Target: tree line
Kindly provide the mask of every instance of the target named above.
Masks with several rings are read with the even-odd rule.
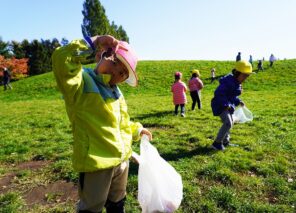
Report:
[[[1,61],[11,61],[14,59],[27,59],[28,69],[26,75],[31,76],[49,72],[52,70],[51,63],[51,56],[54,50],[58,47],[63,46],[69,43],[69,42],[66,38],[62,38],[60,42],[57,38],[49,39],[42,39],[38,40],[36,39],[29,41],[26,39],[20,42],[18,41],[3,41],[0,36],[0,54],[4,59]],[[82,13],[84,17],[81,27],[82,33],[85,36],[89,36],[109,34],[120,40],[129,41],[129,37],[128,37],[126,32],[121,25],[117,26],[114,21],[110,22],[107,17],[104,8],[101,4],[99,0],[85,0],[83,6]],[[14,67],[11,67],[12,70],[15,70]],[[2,63],[0,66],[4,66]]]

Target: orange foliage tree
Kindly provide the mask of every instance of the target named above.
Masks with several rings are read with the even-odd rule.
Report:
[[[16,80],[27,76],[28,74],[28,63],[27,65],[28,60],[29,59],[25,58],[20,59],[12,58],[5,59],[4,56],[0,55],[0,70],[3,71],[4,67],[8,68],[12,74],[12,79],[16,79]],[[3,76],[3,72],[0,72],[0,76]]]

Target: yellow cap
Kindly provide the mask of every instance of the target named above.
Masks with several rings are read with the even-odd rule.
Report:
[[[192,74],[196,74],[200,76],[199,70],[195,69],[193,69],[192,72]]]
[[[236,62],[235,66],[235,70],[236,70],[242,73],[247,74],[251,74],[252,72],[252,66],[249,62],[245,61],[240,61]]]

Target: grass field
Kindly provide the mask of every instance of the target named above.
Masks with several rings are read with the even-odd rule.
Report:
[[[213,151],[210,147],[221,124],[219,118],[212,115],[210,101],[219,82],[210,83],[210,68],[215,67],[218,76],[231,72],[234,62],[220,61],[141,61],[137,67],[140,79],[138,88],[131,88],[126,85],[120,86],[126,98],[132,120],[139,121],[153,133],[154,138],[152,142],[161,154],[182,176],[184,188],[184,197],[178,212],[296,212],[296,80],[296,60],[277,61],[272,68],[268,68],[248,78],[243,87],[242,99],[255,116],[251,123],[236,124],[232,130],[231,139],[239,147],[230,147],[224,152]],[[0,93],[0,212],[75,212],[77,174],[71,168],[72,134],[61,95],[57,90],[52,72],[11,83],[15,89]],[[191,68],[199,68],[205,87],[202,92],[202,110],[190,111],[191,100],[188,93],[187,97],[189,101],[185,118],[173,116],[172,96],[170,90],[173,79],[173,74],[176,70],[183,72],[184,81],[189,80]],[[137,165],[131,162],[129,179],[126,212],[141,212],[137,199]],[[139,153],[139,143],[133,143],[134,150]]]

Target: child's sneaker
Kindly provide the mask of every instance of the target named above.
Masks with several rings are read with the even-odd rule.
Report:
[[[223,144],[221,143],[217,143],[219,142],[214,141],[213,145],[212,143],[212,148],[216,150],[221,150],[221,151],[225,150],[225,148]]]
[[[185,114],[183,113],[181,113],[181,117],[185,117]]]
[[[230,147],[237,147],[240,145],[230,143],[230,141],[228,140],[224,140],[223,143],[224,148],[225,147],[229,146]]]
[[[223,142],[223,146],[226,147],[230,145],[230,144],[229,140],[224,140]]]

